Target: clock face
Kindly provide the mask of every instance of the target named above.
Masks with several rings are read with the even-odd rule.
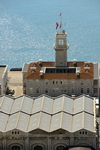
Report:
[[[64,40],[63,39],[59,39],[59,45],[64,45]]]

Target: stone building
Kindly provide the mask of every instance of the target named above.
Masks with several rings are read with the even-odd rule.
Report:
[[[74,59],[72,62],[68,62],[67,57],[67,52],[69,45],[68,47],[66,36],[67,38],[67,35],[65,31],[61,30],[60,32],[56,33],[56,41],[54,46],[55,52],[55,62],[44,62],[41,60],[37,61],[39,62],[26,63],[24,64],[23,69],[23,93],[28,95],[31,96],[38,96],[42,94],[46,94],[50,96],[57,96],[62,94],[73,95],[77,96],[83,94],[89,95],[94,97],[98,97],[99,95],[99,78],[98,67],[98,63],[84,62],[78,62]]]
[[[80,96],[76,98],[73,98],[66,95],[62,95],[54,98],[44,95],[41,96],[36,98],[34,98],[26,96],[21,96],[15,99],[11,97],[5,96],[1,96],[0,99],[0,150],[61,150],[66,149],[69,147],[89,147],[93,149],[97,149],[98,150],[98,129],[96,123],[95,100],[94,98],[84,95]]]
[[[0,65],[0,95],[5,94],[7,89],[8,81],[8,66],[6,65]]]

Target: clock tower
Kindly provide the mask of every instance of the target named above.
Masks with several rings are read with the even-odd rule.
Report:
[[[65,31],[61,29],[59,33],[57,31],[56,36],[56,42],[54,46],[55,52],[55,57],[56,67],[60,67],[63,66],[61,67],[65,66],[63,67],[67,66],[67,53],[68,45],[66,39],[67,35]]]
[[[59,23],[56,23],[56,30],[59,26],[60,31],[56,33],[56,41],[54,45],[55,53],[55,59],[56,67],[67,67],[67,51],[68,47],[67,40],[66,39],[67,35],[65,31],[66,30],[62,30],[62,14],[58,15],[60,16],[60,26]]]

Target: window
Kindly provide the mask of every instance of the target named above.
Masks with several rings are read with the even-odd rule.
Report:
[[[60,81],[60,84],[62,84],[62,81]]]
[[[96,88],[94,88],[94,94],[97,94],[98,93],[98,89]]]
[[[56,84],[58,84],[58,81],[56,81]]]
[[[81,85],[83,85],[83,79],[81,82]]]
[[[30,86],[34,85],[33,84],[33,81],[32,80],[28,81],[30,82]]]
[[[87,93],[90,93],[90,89],[88,87],[87,89]]]
[[[45,91],[45,93],[48,93],[48,88],[46,88]]]
[[[53,88],[53,92],[59,92],[59,88]]]
[[[76,81],[72,80],[71,81],[72,86],[74,86],[75,82]]]
[[[94,80],[94,86],[97,86],[98,84],[98,80]]]
[[[64,45],[64,40],[63,39],[59,39],[59,45]]]
[[[53,92],[55,92],[55,88],[53,88]]]
[[[74,92],[74,88],[72,88],[72,95]]]
[[[83,93],[83,88],[81,88],[81,93]]]
[[[36,93],[39,93],[39,88],[36,88]]]
[[[14,146],[10,149],[13,150],[20,150],[20,147],[18,146]]]
[[[30,94],[33,94],[33,88],[30,88]]]
[[[45,81],[45,84],[48,85],[48,81]]]

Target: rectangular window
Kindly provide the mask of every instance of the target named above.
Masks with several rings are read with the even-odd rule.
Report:
[[[74,88],[72,88],[72,94],[74,94]]]
[[[33,94],[33,88],[30,88],[30,94]]]
[[[64,45],[64,40],[63,39],[59,39],[59,45]]]
[[[81,88],[81,92],[83,95],[83,88]]]
[[[45,81],[45,84],[48,85],[48,81]]]
[[[93,92],[94,90],[94,94],[97,94],[98,93],[98,89],[96,88],[94,88]]]
[[[40,87],[39,89],[37,86],[36,91],[37,94],[40,93]]]
[[[33,80],[29,80],[30,84],[31,87],[33,84]]]
[[[46,88],[45,91],[45,93],[48,93],[48,88]]]
[[[89,94],[90,93],[90,89],[88,87],[87,89],[87,93]]]
[[[98,86],[98,80],[94,80],[93,86],[94,84],[94,86]]]
[[[56,84],[58,84],[58,81],[56,81]]]

